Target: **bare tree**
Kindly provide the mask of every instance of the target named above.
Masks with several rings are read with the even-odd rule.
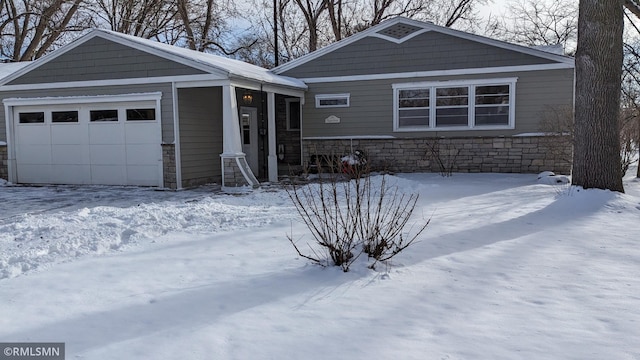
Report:
[[[297,4],[306,21],[308,37],[308,48],[309,52],[315,51],[318,46],[318,36],[319,20],[327,8],[329,0],[294,0],[294,3]]]
[[[596,0],[581,0],[579,9],[578,42],[576,57],[575,141],[575,147],[573,159],[573,184],[587,188],[598,188],[624,192],[620,163],[620,148],[618,118],[620,110],[620,98],[623,57],[622,49],[623,21],[623,0],[600,1]]]
[[[91,11],[94,16],[94,25],[98,27],[107,27],[111,30],[144,38],[161,40],[169,42],[176,36],[167,36],[168,33],[174,33],[177,26],[176,22],[177,10],[177,0],[145,0],[141,1],[131,0],[93,0],[91,4]]]
[[[529,46],[562,44],[567,53],[574,53],[578,26],[578,1],[566,1],[515,0],[508,4],[506,15],[502,19],[493,18],[487,35],[500,38],[507,41]]]
[[[0,33],[1,55],[13,61],[24,61],[37,59],[45,54],[57,45],[60,38],[66,33],[84,31],[88,26],[88,19],[80,14],[79,10],[84,0],[0,0]]]

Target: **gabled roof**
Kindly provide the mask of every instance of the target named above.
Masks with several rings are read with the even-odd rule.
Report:
[[[415,20],[399,16],[381,23],[354,35],[281,65],[271,70],[273,73],[279,74],[295,68],[367,37],[374,37],[381,38],[396,43],[401,43],[421,34],[431,31],[472,41],[545,59],[560,63],[573,65],[575,60],[571,57],[548,52],[485,37],[448,28],[425,22]]]
[[[213,74],[227,77],[231,79],[241,79],[300,89],[308,88],[302,81],[289,77],[277,75],[264,68],[233,59],[183,48],[108,30],[100,29],[94,29],[85,35],[62,47],[3,78],[0,75],[0,85],[5,84],[26,73],[27,73],[94,38],[99,37],[130,47]]]

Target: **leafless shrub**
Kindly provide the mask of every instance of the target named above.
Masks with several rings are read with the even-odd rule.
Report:
[[[348,272],[351,266],[364,252],[373,262],[368,266],[373,269],[378,262],[386,262],[411,245],[426,228],[429,222],[427,221],[410,234],[405,233],[404,229],[415,209],[418,195],[401,193],[397,186],[389,183],[386,175],[370,176],[367,167],[349,168],[353,173],[347,175],[330,169],[329,173],[323,173],[324,167],[318,164],[318,176],[321,181],[303,186],[292,184],[285,188],[296,209],[315,241],[315,245],[309,245],[309,252],[302,251],[291,235],[287,237],[299,255],[323,266],[332,265],[339,266],[344,272]]]
[[[457,158],[460,150],[450,145],[446,146],[443,145],[438,142],[434,142],[432,143],[427,143],[428,149],[428,153],[430,153],[437,163],[439,167],[439,171],[442,177],[447,177],[452,176],[454,167],[455,167]]]

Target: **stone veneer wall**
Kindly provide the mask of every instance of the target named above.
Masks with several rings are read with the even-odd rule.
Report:
[[[449,138],[378,139],[303,140],[304,161],[308,163],[311,155],[334,156],[342,156],[350,153],[354,150],[364,150],[372,170],[384,170],[396,172],[440,172],[438,157],[447,165],[454,161],[453,172],[533,173],[551,171],[561,174],[570,174],[571,163],[557,155],[561,137],[529,136],[531,137],[497,137]],[[570,154],[572,150],[565,147],[562,152]]]
[[[173,189],[177,189],[176,169],[175,154],[175,144],[162,144],[163,171],[163,183],[165,188]]]
[[[230,158],[223,157],[222,160],[223,161],[224,173],[223,185],[226,187],[236,187],[249,185],[242,173],[235,157],[228,157]]]
[[[8,154],[7,145],[0,145],[0,179],[3,179],[8,180]]]

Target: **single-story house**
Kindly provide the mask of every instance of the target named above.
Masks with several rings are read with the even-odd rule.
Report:
[[[541,122],[546,117],[550,119],[572,113],[574,96],[574,58],[512,44],[431,24],[397,17],[273,69],[275,74],[298,78],[308,86],[304,100],[302,129],[303,159],[310,154],[344,154],[356,149],[364,151],[373,167],[399,171],[439,171],[439,160],[456,171],[471,172],[515,172],[534,173],[547,170],[568,174],[571,168],[568,141],[545,135]]]
[[[546,147],[553,139],[540,133],[540,121],[546,111],[573,105],[574,63],[570,57],[515,45],[414,20],[397,17],[271,70],[214,55],[201,53],[106,30],[95,30],[42,58],[17,69],[0,80],[0,99],[4,106],[5,128],[0,127],[0,176],[16,183],[95,184],[144,185],[178,189],[214,181],[225,186],[258,185],[260,180],[278,181],[278,177],[307,164],[314,155],[345,155],[357,148],[365,152],[372,166],[397,171],[434,171],[442,157],[455,153],[454,171],[512,172],[567,171],[571,165],[553,158]]]

